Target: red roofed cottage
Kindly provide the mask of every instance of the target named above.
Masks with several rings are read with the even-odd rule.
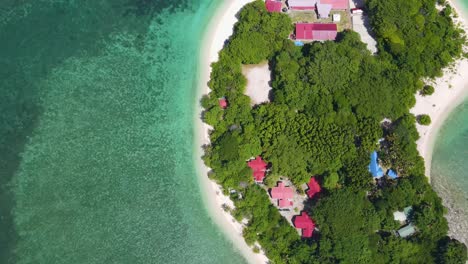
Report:
[[[284,183],[285,182],[279,182],[278,186],[272,188],[270,193],[272,198],[274,199],[278,199],[278,204],[279,208],[285,208],[289,207],[293,205],[293,202],[288,199],[294,199],[294,192],[292,188],[290,187],[286,187]]]
[[[257,156],[254,160],[250,160],[248,163],[248,165],[251,169],[255,171],[262,170],[266,170],[267,164],[262,158],[261,156]]]
[[[312,237],[313,231],[315,227],[315,223],[313,221],[308,215],[306,212],[301,212],[303,213],[299,216],[296,216],[294,219],[294,226],[297,228],[302,229],[302,237],[307,238],[308,238]]]
[[[262,183],[265,177],[265,171],[253,171],[253,175],[255,182],[260,183]]]
[[[227,100],[223,97],[224,98],[220,98],[219,101],[219,105],[222,109],[226,109],[228,105],[228,104]]]
[[[311,177],[311,178],[308,184],[309,190],[307,192],[308,197],[311,198],[312,198],[319,193],[320,193],[321,189],[321,188],[317,181],[315,177]]]
[[[291,199],[294,197],[294,193],[292,188],[290,187],[286,187],[284,184],[284,182],[280,182],[278,185],[278,187],[273,187],[271,191],[271,195],[273,199]]]
[[[265,161],[264,162],[260,156],[257,156],[256,159],[248,161],[248,166],[252,169],[253,173],[254,180],[258,183],[262,183],[265,177],[266,170],[267,166],[267,164]]]
[[[285,208],[293,206],[293,202],[285,199],[282,199],[278,200],[278,207],[281,208]]]
[[[310,23],[296,23],[296,40],[316,40],[320,41],[331,40],[335,40],[337,35],[337,25],[330,23],[326,24]]]

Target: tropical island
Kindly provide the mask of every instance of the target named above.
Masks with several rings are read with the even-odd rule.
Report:
[[[370,40],[363,43],[361,34],[349,29],[347,19],[352,13],[349,6],[334,12],[334,1],[315,1],[317,16],[309,15],[300,1],[265,1],[257,0],[245,6],[238,15],[239,22],[234,26],[234,32],[219,54],[219,60],[213,64],[209,83],[210,93],[202,97],[203,121],[212,127],[209,134],[210,143],[204,146],[204,161],[210,169],[209,177],[222,187],[223,192],[234,204],[224,207],[243,227],[243,238],[257,252],[263,252],[272,263],[465,263],[467,256],[466,245],[447,236],[448,226],[441,200],[431,187],[425,174],[424,161],[417,149],[418,132],[415,124],[428,125],[431,119],[422,115],[415,116],[409,112],[415,104],[415,93],[430,94],[431,90],[423,80],[440,76],[445,68],[463,55],[464,32],[453,23],[453,9],[444,0],[370,0],[352,12],[366,12],[378,52],[374,54]],[[258,97],[246,76],[255,65],[269,71],[270,79],[265,86],[272,89]],[[290,2],[298,2],[297,14]]]

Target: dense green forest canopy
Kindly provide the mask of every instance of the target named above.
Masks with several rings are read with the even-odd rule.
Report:
[[[424,175],[424,162],[417,151],[415,142],[419,136],[415,128],[416,118],[408,112],[415,102],[414,94],[423,87],[421,78],[439,76],[442,70],[461,54],[464,41],[463,33],[454,26],[451,17],[452,9],[444,4],[442,11],[436,10],[436,0],[367,0],[366,8],[378,41],[379,51],[376,56],[371,55],[357,33],[350,31],[341,32],[336,42],[312,43],[297,48],[287,37],[292,32],[293,24],[287,15],[267,12],[263,1],[258,0],[242,8],[233,35],[220,53],[219,61],[213,64],[209,85],[211,92],[202,99],[204,121],[214,128],[210,133],[211,144],[205,147],[204,161],[212,170],[209,176],[223,186],[224,190],[237,190],[231,195],[236,207],[232,212],[237,220],[248,219],[243,235],[250,245],[257,241],[273,263],[463,263],[466,259],[466,245],[447,237],[448,228],[441,200],[432,189]],[[316,222],[320,231],[311,239],[301,239],[297,232],[279,213],[269,200],[267,192],[253,182],[252,173],[245,161],[259,154],[272,165],[265,184],[272,186],[281,175],[290,179],[298,187],[316,174],[325,188],[319,200],[308,202],[306,211]],[[270,102],[252,107],[249,97],[244,94],[247,80],[242,74],[242,64],[255,64],[268,60],[272,73]],[[397,171],[400,176],[398,180],[385,179],[376,185],[367,169],[370,152],[378,149],[382,165]],[[401,225],[393,219],[393,212],[411,205],[414,209],[410,219],[417,228],[417,233],[406,239],[393,235]],[[230,105],[225,110],[219,107],[217,100],[226,97]],[[385,127],[380,123],[386,117],[393,121]]]

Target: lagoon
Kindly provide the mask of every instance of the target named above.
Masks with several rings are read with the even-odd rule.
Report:
[[[0,106],[1,189],[0,220],[1,263],[245,263],[243,258],[209,217],[202,200],[194,162],[193,117],[196,101],[198,53],[204,29],[221,1],[213,0],[182,0],[162,1],[122,0],[88,1],[28,1],[7,1],[0,4],[0,87],[2,95]]]

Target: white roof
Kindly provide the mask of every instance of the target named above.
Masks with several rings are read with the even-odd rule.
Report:
[[[339,14],[333,14],[333,21],[335,22],[339,22],[341,19],[341,15]]]
[[[394,217],[394,220],[402,222],[407,220],[406,214],[405,213],[400,211],[397,211],[393,213]]]
[[[288,0],[288,5],[291,7],[302,7],[311,6],[315,6],[317,0]]]
[[[332,5],[330,4],[325,4],[317,3],[317,7],[319,15],[321,18],[325,18],[329,16],[329,14],[332,9]]]

